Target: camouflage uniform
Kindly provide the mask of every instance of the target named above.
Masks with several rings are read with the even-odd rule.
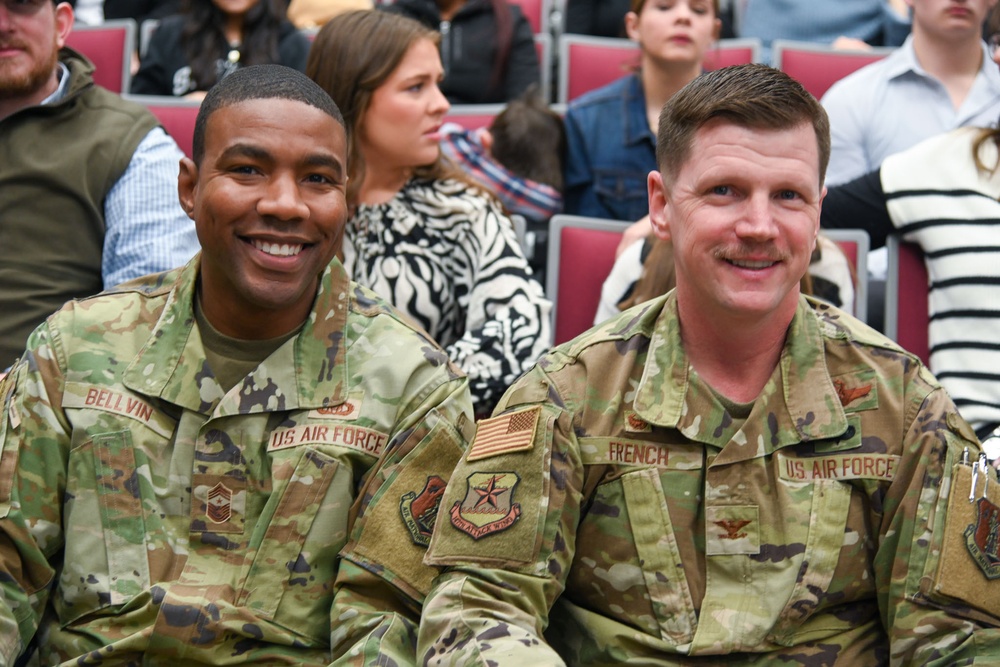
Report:
[[[979,446],[943,390],[914,357],[835,308],[802,297],[778,365],[744,422],[736,421],[689,365],[680,337],[673,293],[624,313],[550,353],[507,391],[493,418],[482,423],[447,488],[426,562],[455,567],[436,580],[421,620],[418,656],[433,665],[813,665],[955,664],[976,655],[998,655],[995,616],[940,593],[937,586],[949,485],[965,447],[975,460]],[[978,571],[967,583],[1000,600],[1000,585]]]
[[[442,487],[471,434],[471,402],[465,381],[435,344],[403,322],[380,298],[352,283],[336,260],[324,273],[313,310],[303,328],[225,395],[207,366],[192,307],[198,258],[182,269],[126,284],[114,292],[67,304],[32,334],[27,354],[2,387],[3,413],[0,431],[0,664],[10,665],[37,632],[37,664],[329,664],[333,632],[343,648],[392,623],[401,644],[389,648],[412,657],[417,605],[405,597],[394,604],[404,618],[370,618],[352,607],[348,587],[343,608],[333,600],[338,553],[350,539],[354,561],[364,566],[368,532],[414,530],[414,539],[397,539],[392,556],[376,569],[381,579],[354,565],[351,573],[370,587],[388,578],[401,586],[434,576],[420,565],[436,506],[430,495],[406,517],[401,513],[368,516],[367,503],[376,494],[418,495],[431,479]]]

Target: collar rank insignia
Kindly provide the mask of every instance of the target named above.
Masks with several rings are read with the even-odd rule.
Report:
[[[432,476],[427,478],[424,488],[419,494],[411,491],[401,497],[400,508],[401,517],[410,534],[412,542],[419,546],[427,547],[431,538],[433,526],[439,510],[440,503],[446,488],[446,481],[438,476]]]
[[[505,530],[513,525],[521,513],[520,504],[512,502],[515,488],[519,481],[518,475],[512,472],[484,473],[472,473],[467,479],[468,491],[464,500],[455,503],[451,510],[451,523],[459,530],[467,534],[475,540]]]
[[[630,410],[626,410],[624,414],[625,426],[625,432],[636,432],[647,433],[652,432],[652,428],[650,424],[637,415],[636,411]]]
[[[872,386],[870,383],[866,385],[854,387],[848,387],[846,383],[840,379],[835,379],[833,382],[834,388],[841,403],[844,408],[857,399],[867,396],[871,392]]]
[[[991,580],[1000,578],[1000,508],[985,498],[980,498],[977,503],[976,523],[967,527],[964,533],[967,548],[975,561],[986,577]]]
[[[233,492],[225,485],[221,481],[208,491],[208,501],[206,511],[209,520],[215,523],[224,523],[228,522],[232,515],[232,502]]]

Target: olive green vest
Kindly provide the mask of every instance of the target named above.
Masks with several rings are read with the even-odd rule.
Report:
[[[27,107],[0,121],[0,373],[20,354],[31,331],[66,301],[102,291],[102,254],[105,228],[103,200],[127,167],[138,144],[159,123],[149,111],[93,84],[93,65],[81,55],[67,48],[60,51],[60,59],[71,71],[66,97],[52,105]]]

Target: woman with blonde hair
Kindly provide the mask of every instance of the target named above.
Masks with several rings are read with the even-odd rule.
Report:
[[[307,65],[307,74],[329,93],[343,113],[349,132],[348,204],[352,212],[344,233],[343,261],[354,280],[385,297],[426,330],[469,377],[477,414],[487,415],[508,385],[531,365],[551,343],[550,305],[532,276],[511,223],[496,200],[440,156],[440,128],[449,105],[439,88],[443,73],[438,47],[438,33],[411,19],[381,11],[354,11],[335,16],[317,34]]]

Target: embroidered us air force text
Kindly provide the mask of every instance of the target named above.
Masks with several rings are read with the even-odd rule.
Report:
[[[389,436],[372,429],[353,425],[307,424],[273,431],[268,446],[269,452],[307,444],[324,444],[345,447],[359,451],[377,458],[381,455]]]
[[[779,474],[782,479],[794,481],[806,481],[820,479],[848,480],[853,479],[872,479],[890,481],[894,478],[900,457],[896,455],[867,453],[863,454],[836,455],[816,457],[795,457],[778,455]]]

